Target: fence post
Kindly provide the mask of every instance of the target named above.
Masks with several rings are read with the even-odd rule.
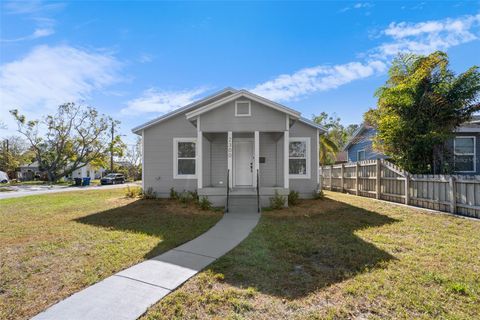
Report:
[[[356,194],[358,197],[359,193],[359,169],[360,165],[359,167],[359,162],[356,162],[356,168],[355,172],[356,176],[354,177],[356,177],[355,182],[356,180],[355,186],[356,184]]]
[[[410,196],[409,192],[410,186],[410,180],[409,173],[407,172],[405,172],[405,204],[408,205],[410,201]]]
[[[381,161],[380,159],[376,159],[376,199],[380,199],[381,197]]]
[[[452,176],[450,176],[449,184],[450,188],[450,202],[451,200],[450,211],[453,214],[457,213],[456,212],[456,187],[455,178]]]
[[[330,191],[334,190],[333,189],[332,180],[333,167],[334,166],[330,165],[330,170],[329,181]]]
[[[341,192],[344,192],[344,165],[342,162],[341,167]]]

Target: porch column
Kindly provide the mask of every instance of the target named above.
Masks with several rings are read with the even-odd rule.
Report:
[[[232,188],[233,184],[232,178],[233,176],[232,170],[233,164],[232,158],[233,154],[233,144],[232,131],[228,131],[227,140],[227,166],[229,177],[228,175],[229,184],[228,188]]]
[[[259,169],[259,147],[260,149],[259,140],[259,131],[255,131],[254,134],[254,186],[257,187],[257,173]]]
[[[197,156],[196,159],[197,159],[196,163],[197,185],[197,189],[201,189],[203,186],[203,136],[203,132],[201,131],[200,124],[200,116],[198,116],[197,121],[197,148],[196,152]]]
[[[286,129],[284,132],[284,188],[288,189],[289,187],[289,117],[290,116],[286,115]]]

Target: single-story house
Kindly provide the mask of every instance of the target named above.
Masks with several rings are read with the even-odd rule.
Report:
[[[73,178],[71,179],[78,178],[84,178],[99,179],[104,175],[105,169],[100,167],[100,168],[88,164],[84,166],[75,170],[70,174],[72,175],[68,175],[67,178]]]
[[[39,179],[43,177],[44,177],[44,172],[40,167],[38,161],[33,161],[32,163],[28,164],[23,164],[19,166],[18,178],[22,181],[30,181],[35,179]]]
[[[445,150],[445,158],[447,162],[451,163],[454,172],[459,174],[472,175],[480,175],[480,156],[476,150],[480,150],[480,116],[473,116],[471,120],[463,124],[456,129],[453,138],[447,141]],[[374,150],[372,146],[372,140],[376,134],[376,130],[367,124],[362,124],[356,132],[352,136],[344,148],[348,155],[348,161],[352,162],[373,159],[384,159],[388,156]]]
[[[245,90],[237,90],[228,88],[136,127],[131,131],[143,137],[142,178],[144,190],[152,190],[160,197],[168,197],[171,187],[179,192],[197,190],[199,196],[205,196],[216,206],[225,205],[228,185],[229,194],[256,195],[258,187],[262,207],[268,205],[269,199],[276,193],[286,195],[292,190],[299,192],[300,196],[306,198],[311,197],[319,188],[319,167],[318,155],[319,135],[325,132],[323,127],[301,116],[300,112]]]
[[[347,153],[347,162],[353,162],[366,160],[379,159],[384,159],[387,157],[381,153],[374,150],[372,141],[376,134],[376,130],[368,124],[362,123],[358,128],[352,135],[347,143],[344,147],[343,151]]]

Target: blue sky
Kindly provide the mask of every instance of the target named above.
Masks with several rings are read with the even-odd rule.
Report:
[[[480,65],[480,2],[226,2],[164,2],[88,1],[54,2],[32,1],[3,1],[0,5],[0,120],[8,125],[8,130],[0,130],[0,136],[11,134],[16,128],[8,113],[8,109],[18,108],[29,117],[37,118],[52,111],[60,103],[66,101],[82,101],[122,121],[122,130],[128,143],[133,141],[132,127],[228,86],[248,89],[300,111],[307,117],[324,111],[337,114],[345,124],[361,122],[363,112],[375,105],[374,90],[385,82],[389,63],[398,52],[412,52],[425,54],[441,48],[449,53],[452,69],[460,73],[475,64]]]

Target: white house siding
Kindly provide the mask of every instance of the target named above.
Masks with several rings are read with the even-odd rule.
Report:
[[[307,198],[312,197],[314,191],[318,189],[317,180],[317,170],[318,166],[317,157],[318,150],[317,141],[317,129],[300,122],[296,121],[290,129],[290,137],[310,137],[310,179],[290,179],[289,184],[290,190],[293,190],[299,192],[302,198]]]
[[[178,191],[194,191],[197,187],[197,179],[173,179],[173,138],[197,138],[197,129],[186,119],[184,114],[180,114],[157,125],[144,129],[144,168],[145,188],[151,187],[159,197],[168,197],[171,186]]]

